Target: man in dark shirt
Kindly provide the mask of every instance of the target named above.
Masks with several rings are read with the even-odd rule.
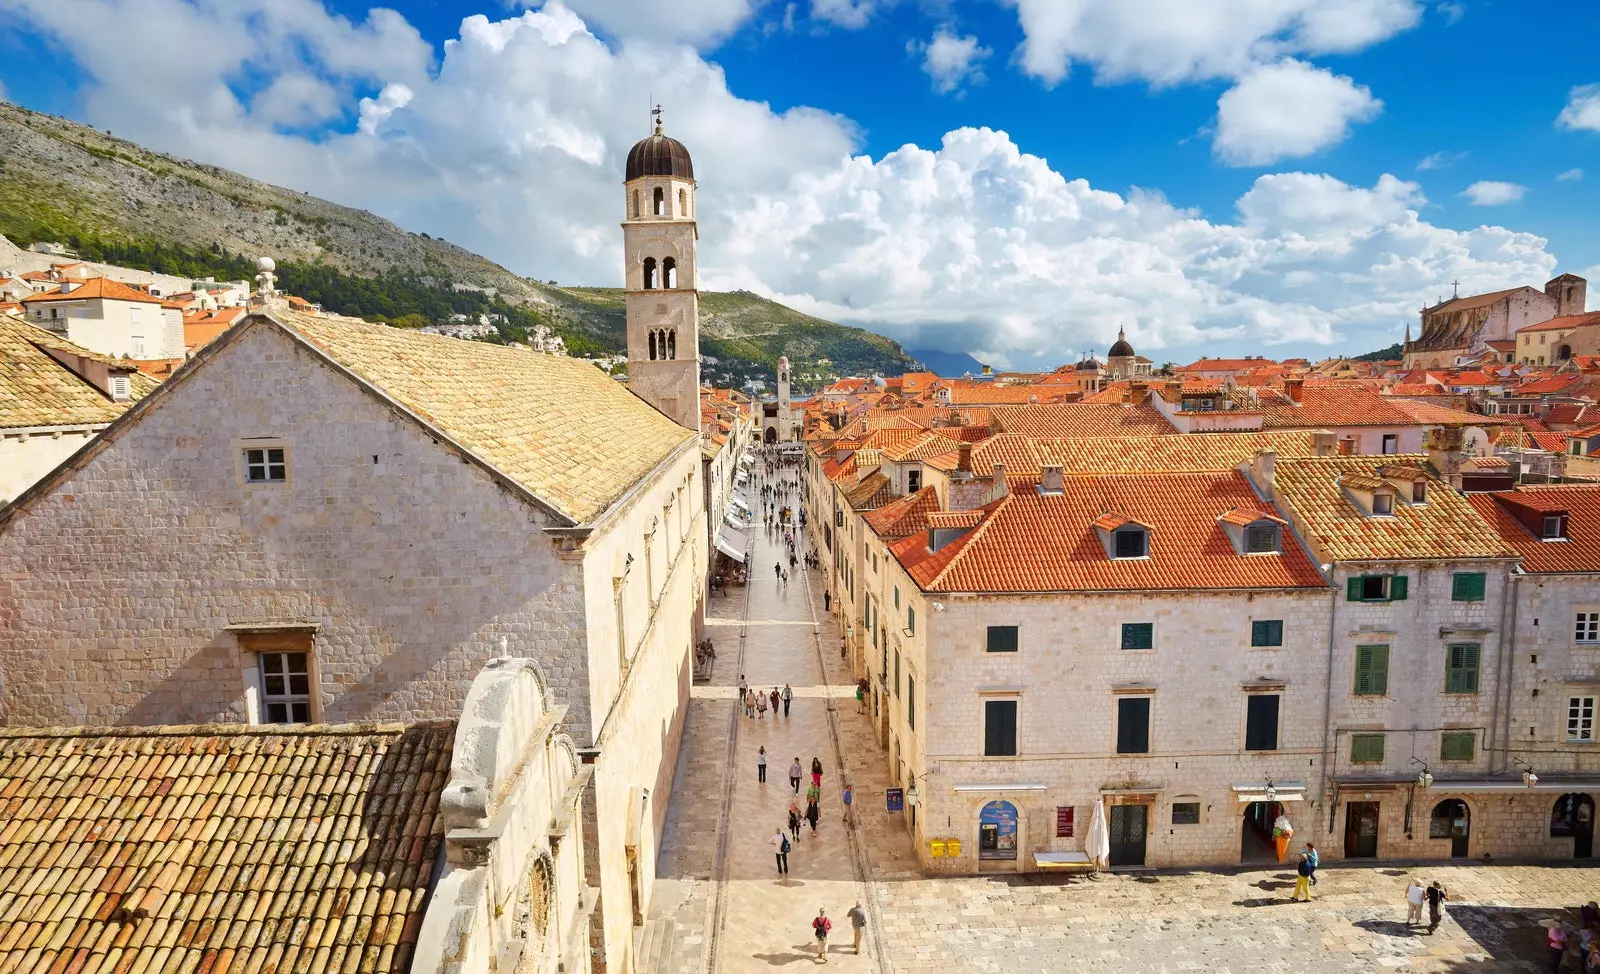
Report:
[[[1440,923],[1442,918],[1442,903],[1447,899],[1445,891],[1440,885],[1438,881],[1433,881],[1424,893],[1426,902],[1428,906],[1430,919],[1428,931],[1431,935]]]

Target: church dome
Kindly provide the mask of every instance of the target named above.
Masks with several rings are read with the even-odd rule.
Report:
[[[1133,348],[1126,340],[1123,330],[1119,328],[1118,338],[1108,351],[1108,358],[1134,358],[1136,353]]]
[[[690,180],[694,179],[692,162],[689,152],[681,142],[664,135],[658,122],[654,134],[636,143],[630,150],[626,161],[625,182],[645,177],[673,177]]]

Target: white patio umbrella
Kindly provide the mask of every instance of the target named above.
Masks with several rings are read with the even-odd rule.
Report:
[[[1097,798],[1086,842],[1085,852],[1095,864],[1096,872],[1106,867],[1110,851],[1109,834],[1103,798]]]

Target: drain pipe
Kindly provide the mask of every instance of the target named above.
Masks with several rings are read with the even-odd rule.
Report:
[[[1328,573],[1331,590],[1330,620],[1328,630],[1324,709],[1323,714],[1324,735],[1323,748],[1323,765],[1321,771],[1318,800],[1328,812],[1328,834],[1324,841],[1331,843],[1336,811],[1328,805],[1330,770],[1332,680],[1334,668],[1337,611],[1339,603],[1339,588],[1332,585],[1334,573],[1330,564]]]
[[[1509,759],[1509,746],[1511,735],[1512,696],[1514,692],[1515,645],[1520,583],[1524,578],[1517,567],[1513,566],[1509,571],[1506,600],[1510,604],[1502,610],[1503,622],[1509,615],[1509,624],[1504,624],[1501,633],[1500,658],[1500,679],[1504,688],[1503,692],[1497,692],[1493,705],[1490,725],[1492,732],[1503,737],[1492,744],[1490,767],[1490,773],[1506,770]],[[1500,722],[1501,697],[1505,698],[1505,723],[1503,729]],[[1497,766],[1493,755],[1497,749],[1501,754]]]

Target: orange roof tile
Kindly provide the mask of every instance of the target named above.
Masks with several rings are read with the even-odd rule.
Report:
[[[25,296],[22,300],[24,304],[33,304],[72,300],[102,299],[144,303],[163,304],[162,299],[116,281],[102,277],[86,280],[69,292],[58,290]]]
[[[1021,486],[982,509],[981,523],[937,552],[929,552],[927,531],[897,541],[890,549],[919,585],[926,591],[979,592],[1323,588],[1326,582],[1289,532],[1284,533],[1284,553],[1274,556],[1240,555],[1217,518],[1229,510],[1253,510],[1273,515],[1238,471],[1226,472],[1065,477],[1063,494],[1044,494]],[[1149,557],[1136,559],[1109,559],[1092,523],[1110,509],[1150,526]]]
[[[863,513],[863,519],[872,530],[885,540],[896,540],[927,529],[927,515],[939,510],[939,500],[935,488],[928,486],[905,497],[897,499],[877,509]]]
[[[1026,406],[998,406],[991,411],[995,426],[1002,431],[1044,437],[1098,437],[1141,435],[1182,435],[1156,408],[1147,405],[1073,403],[1069,404],[1041,404]]]
[[[1545,331],[1567,330],[1592,325],[1600,324],[1600,311],[1580,314],[1563,316],[1554,318],[1518,329],[1517,334]]]
[[[1261,413],[1263,429],[1318,428],[1360,426],[1413,426],[1419,423],[1406,412],[1394,406],[1389,399],[1370,389],[1348,382],[1308,384],[1303,387],[1300,404],[1295,404],[1286,393],[1269,389],[1256,390],[1257,408]]]
[[[1527,485],[1505,492],[1468,495],[1468,500],[1505,542],[1522,557],[1521,571],[1532,573],[1600,572],[1600,484],[1578,485]],[[1555,542],[1541,540],[1542,520],[1545,512],[1563,511],[1567,514],[1566,540]]]

